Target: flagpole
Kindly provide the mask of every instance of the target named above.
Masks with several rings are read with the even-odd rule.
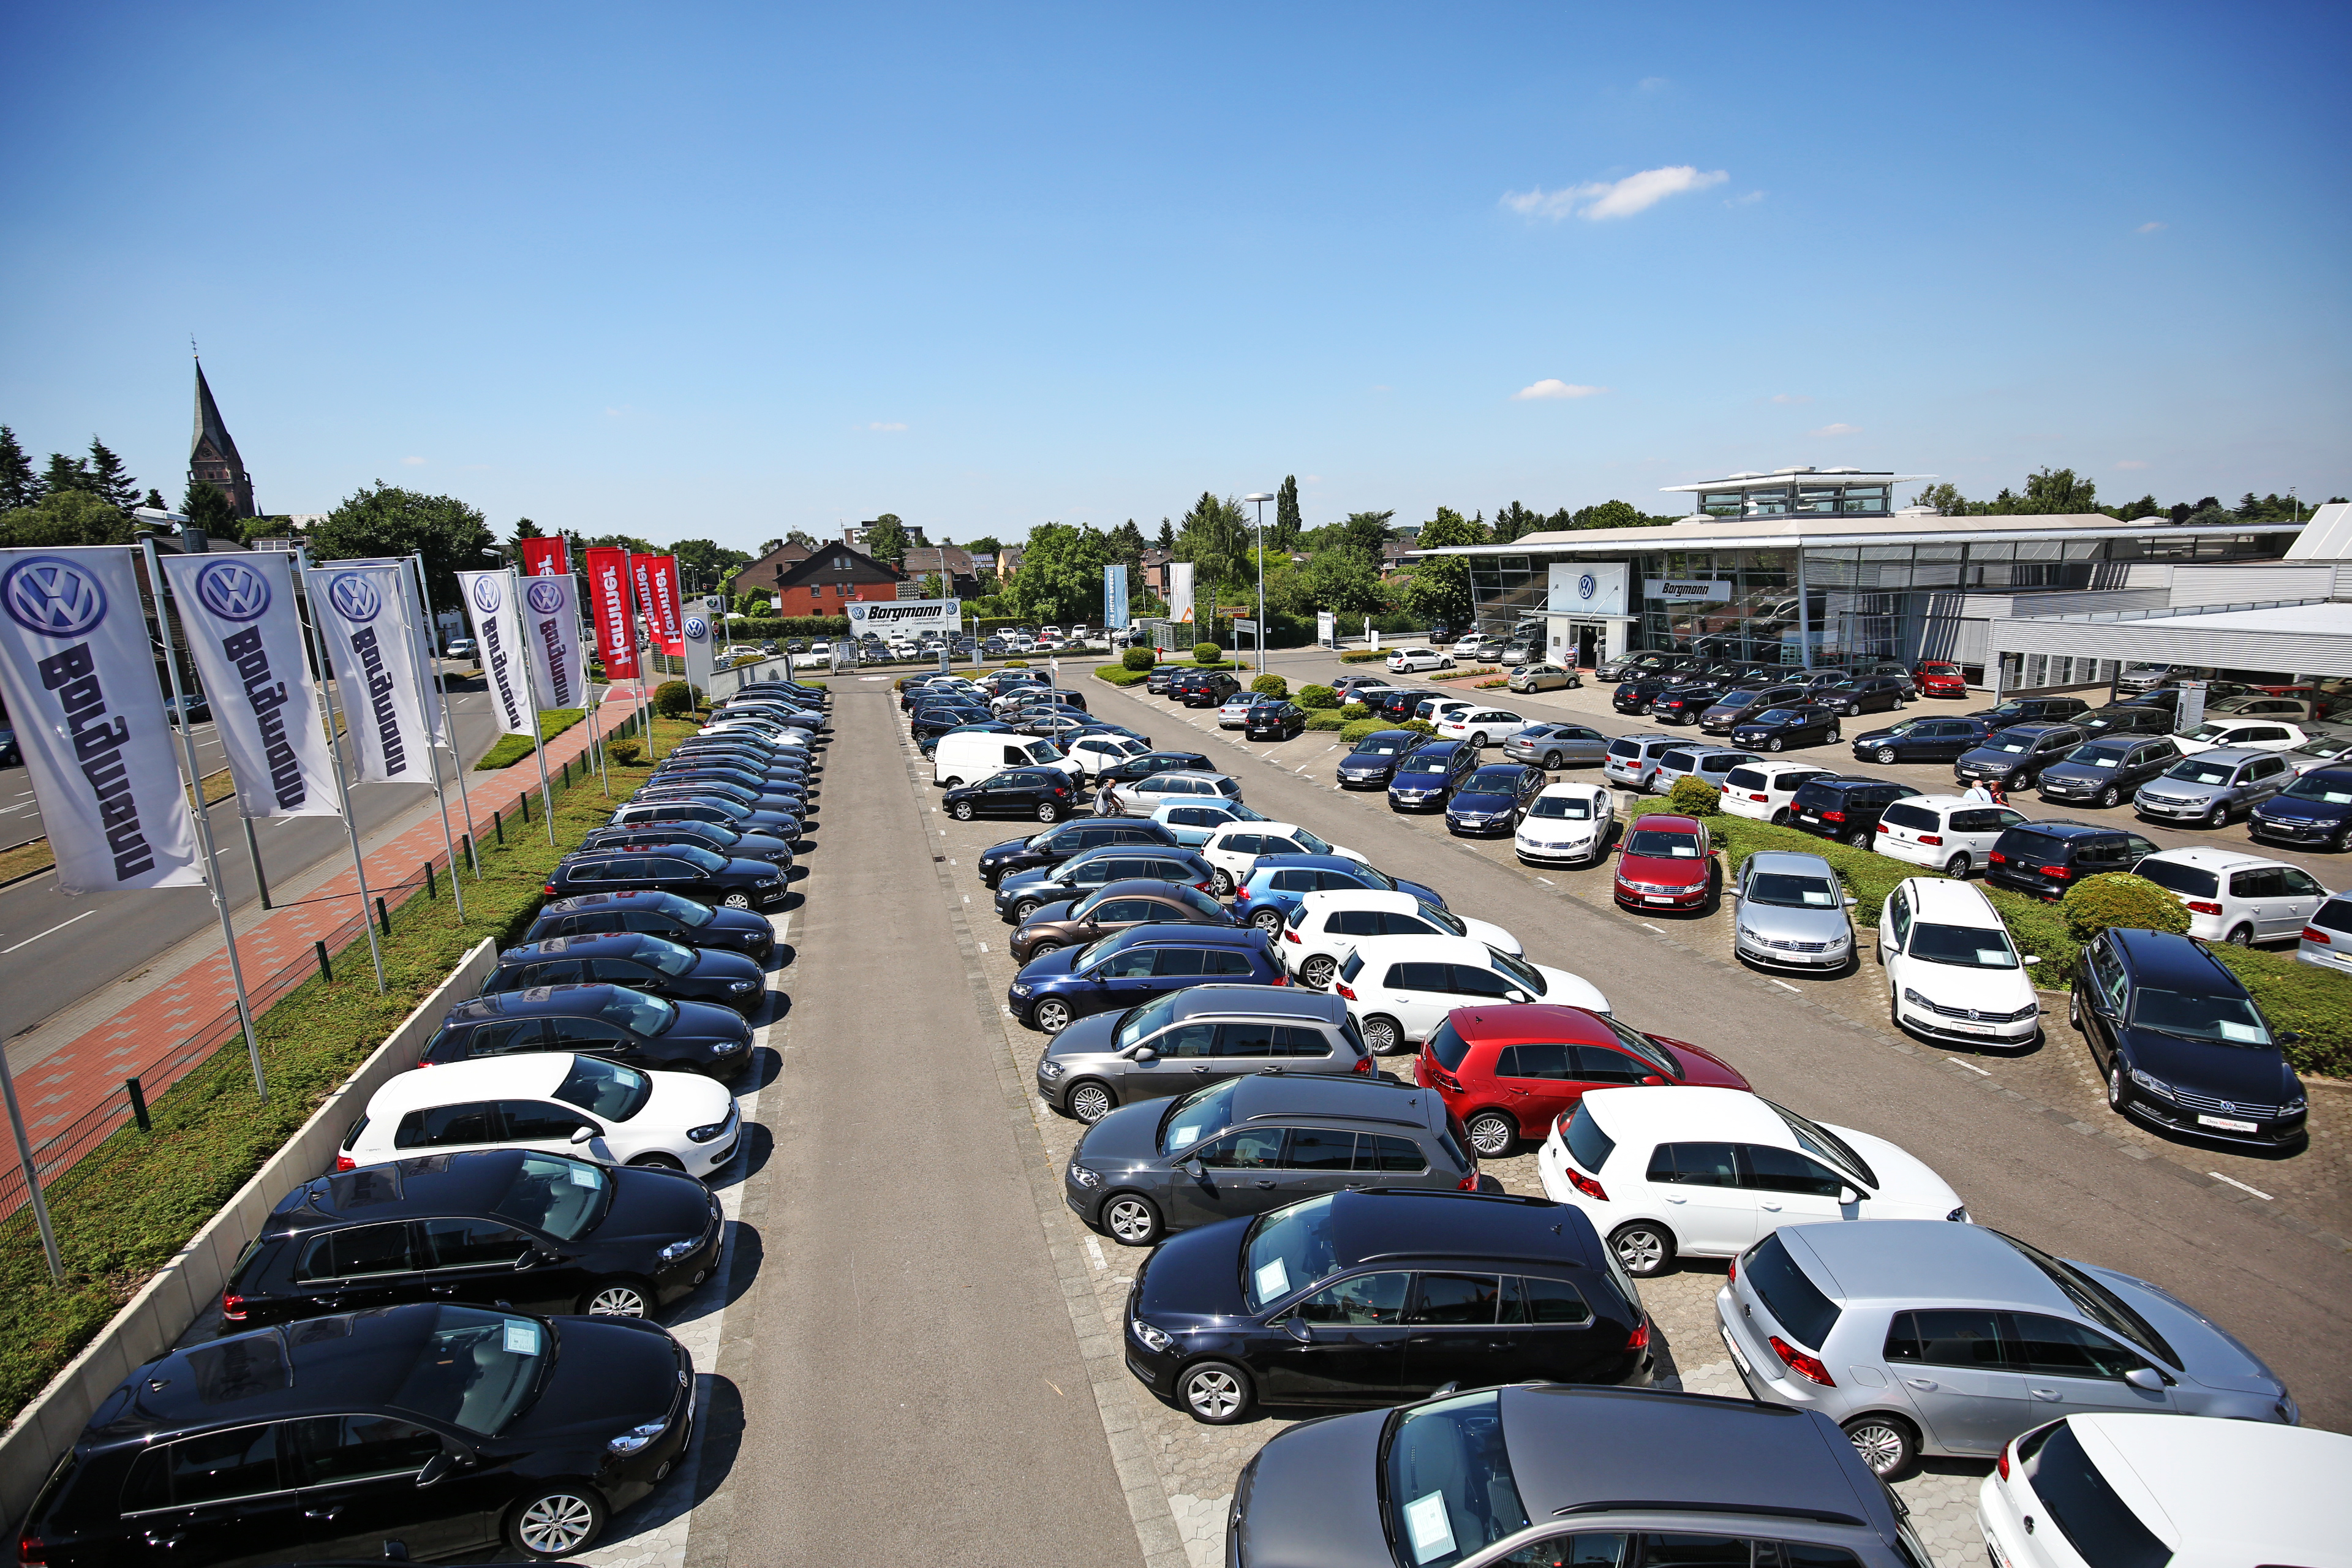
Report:
[[[550,846],[554,847],[553,807],[536,689],[531,679],[527,648],[518,646],[514,650],[515,657],[521,661],[520,684],[530,722],[536,759],[541,784],[546,830]],[[514,624],[519,629],[522,624],[520,578],[515,567],[510,564],[506,568],[508,603],[515,606]]]
[[[444,788],[438,773],[439,749],[428,743],[427,752],[432,760],[432,784],[444,832],[445,847],[449,860],[451,887],[460,924],[465,921],[462,887]],[[407,559],[415,570],[419,613],[423,619],[419,628],[430,637],[432,629],[429,609],[424,608],[421,554],[414,554]],[[462,784],[462,761],[457,753],[454,729],[449,722],[445,701],[438,706],[441,727],[447,735],[454,771]],[[440,696],[437,670],[431,674],[420,668],[416,671],[420,685],[433,691],[437,700]],[[408,639],[412,665],[420,665],[424,658],[414,634]]]
[[[465,768],[446,693],[446,677],[438,669],[436,661],[435,689],[444,731],[446,735],[461,805],[461,813],[467,821],[469,852],[478,882],[482,876],[478,849],[478,837],[466,792]],[[428,637],[437,631],[421,552],[412,554]],[[456,881],[456,861],[452,851],[452,881]],[[462,921],[462,897],[458,903]],[[445,812],[445,840],[447,836]]]
[[[174,712],[181,716],[178,731],[189,780],[195,797],[194,812],[205,856],[207,887],[215,904],[227,952],[238,1017],[247,1047],[257,1097],[266,1101],[268,1093],[256,1031],[228,905],[224,890],[215,845],[193,738],[193,723],[187,721],[183,684],[173,644],[168,602],[169,595],[152,534],[141,540],[152,593],[154,596]]]
[[[5,1062],[5,1053],[0,1053],[0,1096],[5,1096],[5,1106],[52,1281],[60,1286],[66,1282],[62,1261],[42,1187],[34,1152],[25,1126],[12,1075]]]
[[[345,823],[352,858],[362,923],[369,944],[379,994],[386,991],[382,954],[370,907],[370,899],[341,746],[341,738],[337,730],[333,672],[319,616],[311,608],[310,631],[320,668],[320,689],[327,706],[327,725],[331,756],[333,762],[341,815]],[[294,552],[301,579],[306,609],[310,587],[307,552],[298,546]]]

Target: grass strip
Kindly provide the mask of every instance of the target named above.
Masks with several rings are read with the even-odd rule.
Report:
[[[509,733],[502,736],[475,765],[476,771],[494,771],[510,766],[536,751],[538,742],[529,735]],[[551,740],[582,721],[586,714],[584,710],[541,710],[539,718],[543,738]]]

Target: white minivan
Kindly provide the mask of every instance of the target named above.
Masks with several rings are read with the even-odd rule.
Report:
[[[1942,869],[1949,875],[1963,878],[1988,866],[1992,849],[2004,830],[2026,822],[2023,815],[2011,808],[1954,795],[1919,795],[1897,801],[1885,807],[1871,844],[1875,852],[1916,865]]]
[[[949,789],[991,777],[1009,767],[1054,767],[1072,775],[1074,784],[1083,777],[1082,765],[1068,757],[1052,742],[998,731],[981,731],[941,735],[933,754],[935,783]]]

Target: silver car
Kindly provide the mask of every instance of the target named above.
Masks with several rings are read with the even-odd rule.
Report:
[[[1223,703],[1217,710],[1217,722],[1221,729],[1230,730],[1243,727],[1246,722],[1250,710],[1265,700],[1263,696],[1245,689]]]
[[[1662,795],[1668,793],[1681,777],[1696,776],[1719,790],[1724,786],[1727,775],[1735,767],[1759,760],[1755,752],[1685,742],[1669,746],[1658,752],[1645,787]]]
[[[2299,1411],[2283,1382],[2247,1348],[2200,1313],[2150,1283],[2103,1267],[2057,1259],[1986,1226],[1931,1220],[1885,1220],[1864,1224],[1781,1226],[1745,1253],[1716,1299],[1718,1330],[1751,1396],[1767,1403],[1823,1412],[1841,1425],[1869,1468],[1885,1478],[1906,1472],[1921,1455],[1990,1459],[2019,1434],[2063,1415],[2100,1412],[2168,1413],[2295,1425]]]
[[[1820,855],[1766,850],[1751,855],[1742,867],[1736,889],[1735,952],[1740,959],[1762,965],[1822,972],[1840,970],[1853,959],[1856,949],[1849,910],[1856,900],[1844,892],[1833,869]]]
[[[1242,795],[1238,781],[1222,773],[1195,770],[1181,770],[1155,774],[1118,789],[1123,815],[1150,816],[1162,806],[1172,805],[1221,805],[1238,801]]]
[[[2284,753],[2297,775],[2317,768],[2352,765],[2352,729],[2328,724],[2306,724],[2302,726],[2305,741]]]
[[[2352,895],[2338,894],[2323,902],[2303,930],[2295,954],[2300,962],[2352,973]]]
[[[1075,1020],[1050,1039],[1035,1066],[1035,1087],[1049,1107],[1091,1125],[1119,1105],[1185,1093],[1219,1080],[1276,1068],[1286,1074],[1372,1075],[1371,1057],[1343,998],[1330,993],[1250,984],[1203,984],[1169,994],[1131,1009],[1098,1013]]]
[[[1646,787],[1656,768],[1659,756],[1667,750],[1688,746],[1688,742],[1660,734],[1635,734],[1620,737],[1610,743],[1603,759],[1603,773],[1611,781],[1640,792]]]
[[[2146,817],[2218,828],[2232,815],[2246,815],[2255,804],[2278,794],[2297,776],[2291,762],[2283,753],[2238,748],[2215,748],[2192,754],[2140,787],[2134,798],[2135,811]]]
[[[1528,763],[1555,773],[1569,763],[1598,763],[1606,760],[1611,739],[1587,725],[1565,722],[1534,724],[1506,740],[1501,749],[1503,756],[1511,761]]]

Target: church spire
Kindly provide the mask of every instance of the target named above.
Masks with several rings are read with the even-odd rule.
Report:
[[[242,467],[242,460],[224,422],[204,374],[200,360],[196,363],[194,423],[190,459],[189,480],[207,482],[224,493],[236,517],[249,518],[258,515],[250,476]]]

